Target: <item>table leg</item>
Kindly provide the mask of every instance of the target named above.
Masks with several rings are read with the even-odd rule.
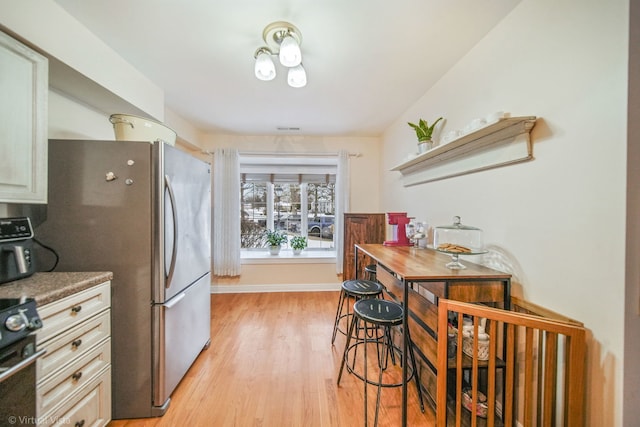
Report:
[[[508,279],[504,281],[503,290],[504,288],[504,309],[508,311],[510,311],[511,306],[510,295],[511,282],[510,279]]]
[[[402,282],[403,286],[403,318],[402,322],[403,330],[403,340],[402,363],[402,427],[407,427],[407,402],[408,398],[407,393],[407,382],[406,380],[408,372],[407,360],[408,346],[408,336],[407,332],[408,322],[408,313],[409,309],[408,300],[409,295],[408,288],[408,283],[403,278]]]

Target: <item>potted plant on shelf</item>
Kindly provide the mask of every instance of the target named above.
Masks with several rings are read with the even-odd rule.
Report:
[[[433,142],[431,138],[436,124],[443,118],[441,117],[434,122],[429,126],[426,120],[420,119],[417,125],[408,121],[408,125],[412,127],[415,131],[418,139],[418,149],[420,154],[432,148]]]
[[[270,231],[272,230],[266,230],[265,235],[267,244],[269,248],[271,255],[278,255],[282,244],[287,242],[287,236],[283,233],[276,230]]]
[[[303,249],[307,248],[307,241],[306,237],[302,236],[295,236],[290,240],[290,244],[294,255],[299,255]]]

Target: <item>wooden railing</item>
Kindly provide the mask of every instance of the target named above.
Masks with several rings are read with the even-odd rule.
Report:
[[[436,403],[437,426],[497,426],[584,427],[585,328],[580,323],[518,299],[512,298],[512,311],[491,308],[487,306],[440,299],[438,307],[437,378]],[[476,339],[465,338],[450,325],[462,325],[464,317],[473,319],[473,337],[478,337],[480,319],[486,319],[486,332],[490,336],[488,346]],[[448,350],[448,331],[452,334],[457,348]]]

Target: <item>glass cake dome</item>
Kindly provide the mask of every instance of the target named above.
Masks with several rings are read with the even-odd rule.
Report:
[[[462,224],[459,216],[455,216],[453,224],[435,227],[434,232],[434,248],[438,251],[452,255],[452,262],[445,265],[451,269],[462,269],[467,268],[459,262],[459,255],[476,255],[485,253],[482,230],[476,227],[468,226]]]

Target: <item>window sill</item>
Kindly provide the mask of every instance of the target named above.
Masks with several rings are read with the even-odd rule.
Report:
[[[262,251],[241,251],[241,264],[245,265],[250,264],[334,264],[336,261],[336,251],[312,251],[304,250],[300,255],[294,255],[291,250],[284,249],[277,255],[271,255],[268,250]]]

